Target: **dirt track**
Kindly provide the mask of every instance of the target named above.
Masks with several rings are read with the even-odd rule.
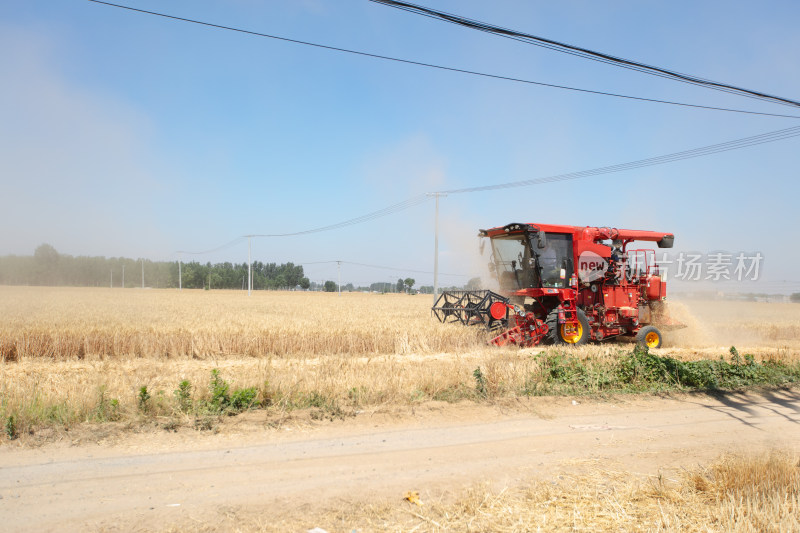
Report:
[[[431,404],[403,413],[364,413],[343,422],[293,423],[278,429],[264,428],[264,414],[252,413],[229,423],[218,436],[186,429],[177,434],[153,433],[126,436],[111,444],[83,446],[51,445],[37,449],[8,449],[0,452],[0,518],[4,531],[125,530],[159,530],[172,526],[214,525],[226,513],[258,515],[264,520],[334,505],[339,501],[372,501],[401,498],[404,490],[419,490],[423,499],[437,497],[480,479],[507,485],[568,470],[590,467],[646,473],[705,462],[726,451],[780,447],[795,451],[800,447],[800,391],[793,389],[754,394],[674,395],[667,398],[624,397],[605,402],[544,398],[507,406],[456,406]],[[299,531],[325,524],[298,524]]]

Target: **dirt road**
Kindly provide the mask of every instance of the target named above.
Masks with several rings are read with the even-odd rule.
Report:
[[[501,406],[455,406],[431,404],[395,413],[364,413],[341,422],[292,423],[276,429],[264,427],[263,414],[255,413],[233,422],[216,435],[187,430],[126,436],[111,444],[83,446],[50,445],[36,449],[1,449],[0,457],[0,530],[9,531],[161,530],[173,525],[212,524],[231,509],[259,514],[263,519],[335,505],[339,501],[375,501],[382,498],[400,499],[404,490],[419,490],[423,498],[434,498],[480,479],[509,485],[575,468],[605,468],[644,473],[705,462],[724,452],[776,447],[797,451],[800,441],[800,390],[791,389],[758,393],[718,395],[675,395],[665,398],[622,397],[608,402],[544,398]],[[299,524],[299,531],[322,524]]]

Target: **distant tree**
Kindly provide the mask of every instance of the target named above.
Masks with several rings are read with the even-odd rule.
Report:
[[[433,294],[433,286],[421,286],[419,290],[420,293],[425,294]]]
[[[331,281],[326,281],[324,285],[324,288],[325,292],[336,292],[337,290],[337,285],[335,282]]]
[[[295,265],[291,262],[281,266],[284,272],[283,273],[284,282],[286,287],[293,287],[299,284],[300,280],[303,278],[303,269],[302,265]]]
[[[410,292],[412,288],[415,283],[415,279],[411,278],[406,278],[404,281],[404,285],[407,287],[407,291]]]
[[[49,244],[43,243],[36,248],[34,254],[34,258],[39,262],[45,263],[47,264],[54,265],[58,262],[59,255],[55,248]]]
[[[800,293],[792,293],[789,298],[791,302],[796,303],[800,303]]]
[[[208,284],[209,288],[221,288],[223,285],[223,278],[220,271],[209,271],[208,278]]]
[[[396,292],[402,292],[404,291],[404,287],[405,285],[404,280],[400,279],[398,279],[396,285]]]
[[[345,290],[349,292],[351,292],[354,290],[354,286],[352,283],[348,283],[343,287],[343,290]]]
[[[308,290],[310,286],[310,282],[308,278],[304,277],[301,277],[299,281],[299,286],[304,290]]]
[[[467,282],[466,286],[466,290],[478,290],[482,288],[482,284],[481,279],[480,277],[474,277],[476,278],[472,278]]]
[[[34,262],[36,266],[37,283],[47,285],[55,285],[57,274],[59,258],[59,254],[54,247],[48,244],[41,244],[34,250]]]

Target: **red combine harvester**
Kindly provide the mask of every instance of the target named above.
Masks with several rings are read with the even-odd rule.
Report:
[[[437,300],[431,312],[442,322],[459,322],[466,325],[483,325],[498,334],[489,342],[499,346],[512,344],[527,348],[541,343],[578,345],[623,336],[635,337],[637,343],[653,348],[662,346],[662,333],[653,323],[665,329],[682,326],[671,322],[665,313],[666,283],[660,274],[653,249],[629,249],[628,245],[635,241],[656,242],[659,248],[672,248],[674,239],[673,233],[575,226],[513,223],[506,226],[480,231],[478,237],[491,239],[492,253],[489,267],[499,283],[501,294],[490,291],[444,291]],[[486,243],[481,240],[481,251]]]

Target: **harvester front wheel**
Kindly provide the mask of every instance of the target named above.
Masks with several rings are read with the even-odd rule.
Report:
[[[560,345],[570,345],[574,346],[586,344],[590,337],[590,330],[587,317],[581,309],[577,309],[577,314],[578,324],[576,329],[572,331],[568,330],[565,324],[558,324],[558,311],[554,310],[549,313],[546,319],[546,323],[548,327],[548,332],[547,336],[549,343]]]
[[[645,346],[649,348],[660,348],[663,340],[660,330],[654,326],[649,325],[642,328],[636,335],[636,343],[640,346]]]

